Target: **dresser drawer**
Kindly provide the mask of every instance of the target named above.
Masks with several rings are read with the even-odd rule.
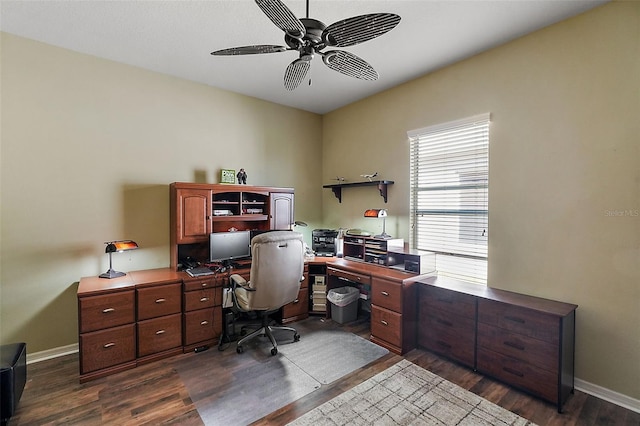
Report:
[[[130,324],[109,329],[83,334],[80,335],[81,374],[85,374],[89,372],[113,366],[127,362],[134,361],[136,357],[136,337],[134,324]]]
[[[285,318],[293,317],[306,314],[308,313],[309,292],[308,288],[301,288],[298,295],[298,298],[294,301],[284,306],[283,309],[282,317]]]
[[[221,333],[221,309],[209,308],[191,312],[184,313],[184,341],[185,346],[212,339]]]
[[[555,316],[524,308],[517,306],[489,300],[481,299],[478,302],[478,321],[486,324],[496,326],[517,333],[549,342],[555,345],[559,344],[559,318]]]
[[[140,357],[163,351],[169,349],[181,346],[182,342],[182,328],[180,313],[168,316],[138,322],[138,356]]]
[[[482,373],[486,373],[496,378],[512,385],[523,389],[551,402],[556,403],[558,399],[558,375],[520,360],[515,359],[479,346],[477,354],[477,370]]]
[[[215,297],[215,293],[214,288],[210,288],[205,290],[193,291],[185,292],[184,297],[184,311],[190,311],[213,307],[216,303]],[[220,304],[220,300],[219,302],[217,304]]]
[[[374,279],[372,286],[372,296],[371,303],[377,306],[383,307],[396,312],[402,312],[402,287],[401,283],[386,280]]]
[[[192,291],[206,289],[211,288],[222,285],[222,283],[212,276],[207,276],[205,277],[195,278],[187,281],[186,279],[184,282],[184,290],[188,292],[188,291]]]
[[[83,333],[135,322],[135,311],[134,290],[109,294],[79,298],[79,315],[80,333]]]
[[[418,344],[422,347],[452,358],[464,364],[473,368],[475,363],[475,320],[455,315],[435,309],[430,309],[427,315],[420,315],[420,321],[418,335]]]
[[[182,293],[181,288],[181,282],[173,284],[141,288],[137,289],[138,303],[138,320],[142,320],[181,312],[181,297]]]
[[[420,302],[419,308],[421,312],[428,312],[429,309],[434,308],[449,312],[453,314],[462,316],[475,320],[476,314],[476,298],[470,295],[430,286],[420,286],[419,298]]]
[[[376,337],[398,347],[402,347],[402,315],[384,308],[372,305],[371,314],[371,334]]]
[[[526,336],[521,334],[513,333],[503,329],[482,323],[478,323],[478,346],[489,348],[496,352],[522,360],[547,370],[555,374],[558,372],[558,364],[559,348],[555,345]]]
[[[362,274],[344,271],[339,269],[327,268],[327,274],[336,277],[340,280],[353,282],[361,284],[370,284],[371,280],[370,276]]]

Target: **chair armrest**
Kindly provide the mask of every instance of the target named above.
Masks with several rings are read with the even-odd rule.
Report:
[[[255,289],[251,288],[247,285],[250,283],[246,281],[243,277],[238,274],[232,274],[229,278],[233,289],[235,290],[235,288],[240,287],[247,291],[256,291]]]

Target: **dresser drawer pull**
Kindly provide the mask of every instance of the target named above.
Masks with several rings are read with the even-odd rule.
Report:
[[[439,341],[438,339],[437,344],[440,346],[444,347],[448,349],[451,349],[451,345],[447,343],[440,340]]]
[[[381,294],[384,296],[389,296],[389,293],[385,291],[381,291]]]
[[[292,302],[290,303],[294,304],[299,303],[299,299],[296,299]]]
[[[388,326],[388,322],[384,320],[379,321],[382,322],[380,323],[386,326]]]
[[[508,341],[506,341],[502,343],[506,346],[507,346],[520,350],[525,350],[525,347],[517,343],[512,342]]]
[[[201,284],[202,287],[207,287],[208,285],[208,283],[206,282],[204,282],[202,283]]]
[[[524,374],[518,371],[511,369],[507,367],[503,367],[503,369],[504,371],[517,376],[520,377],[524,377]]]
[[[155,303],[159,304],[162,303],[163,303],[167,300],[163,298],[160,298],[156,300]]]
[[[451,327],[453,324],[449,321],[441,319],[437,319],[436,322],[438,322],[440,324]]]
[[[101,311],[104,313],[106,313],[115,312],[115,308],[106,308]]]
[[[503,317],[507,320],[515,322],[522,324],[526,323],[525,322],[525,320],[521,318],[509,316],[508,316]]]
[[[206,302],[210,299],[207,297],[202,297],[200,300],[200,302]]]
[[[110,348],[116,345],[114,344],[116,343],[110,342],[112,343],[108,343],[102,346],[105,348],[105,349]]]
[[[155,334],[157,335],[160,335],[165,333],[165,330],[162,329],[157,331],[156,332]]]
[[[209,322],[205,320],[201,322],[200,325],[208,325],[209,323]]]

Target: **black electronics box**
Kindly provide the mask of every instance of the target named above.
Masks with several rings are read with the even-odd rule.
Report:
[[[335,256],[335,240],[337,236],[338,232],[337,230],[323,229],[316,229],[312,231],[312,249],[316,254],[318,256]]]

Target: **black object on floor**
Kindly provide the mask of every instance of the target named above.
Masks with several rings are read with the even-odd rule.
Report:
[[[26,343],[13,343],[0,346],[0,414],[1,424],[4,426],[15,413],[19,401],[22,395],[26,381]]]

